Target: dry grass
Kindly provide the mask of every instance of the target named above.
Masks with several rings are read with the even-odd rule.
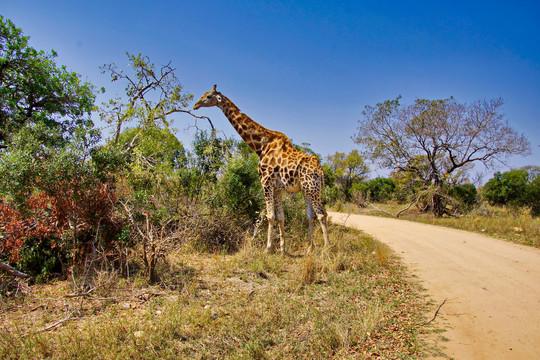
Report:
[[[333,248],[325,251],[319,248],[309,256],[304,256],[305,243],[291,243],[291,257],[264,254],[259,240],[247,244],[236,254],[169,254],[168,265],[160,270],[163,279],[160,286],[148,287],[141,278],[124,279],[104,276],[104,285],[89,297],[65,298],[71,287],[67,282],[32,286],[26,296],[18,299],[1,300],[0,359],[28,359],[43,358],[60,359],[83,358],[118,359],[136,358],[141,359],[330,359],[362,358],[393,359],[416,359],[425,355],[428,350],[421,335],[429,331],[421,323],[426,320],[425,310],[430,309],[418,286],[408,280],[405,272],[388,248],[353,230],[331,226]],[[46,331],[41,331],[61,319],[69,319]],[[320,233],[316,243],[321,244]]]
[[[450,217],[446,216],[439,218],[429,214],[423,214],[414,208],[402,214],[399,218],[436,225],[477,232],[504,239],[521,244],[540,248],[540,217],[532,217],[528,209],[517,209],[505,207],[490,206],[485,204],[465,215],[457,217]],[[390,216],[371,207],[361,208],[352,204],[342,205],[342,207],[340,211],[381,216]],[[376,208],[395,214],[406,206],[390,202],[385,204],[376,204]]]

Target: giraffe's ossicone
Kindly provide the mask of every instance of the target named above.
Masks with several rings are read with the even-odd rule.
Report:
[[[313,235],[315,218],[317,217],[321,225],[326,248],[330,246],[327,228],[327,214],[322,203],[322,194],[324,187],[324,173],[317,157],[307,154],[295,148],[285,134],[268,129],[259,124],[246,115],[230,100],[219,92],[218,92],[215,84],[212,89],[204,94],[194,105],[194,110],[204,107],[218,106],[241,137],[259,156],[258,172],[265,195],[268,224],[267,252],[273,251],[272,241],[275,219],[278,219],[281,252],[285,254],[285,239],[284,214],[282,202],[282,195],[283,191],[292,193],[303,192],[306,205],[309,224],[309,251],[313,250]]]

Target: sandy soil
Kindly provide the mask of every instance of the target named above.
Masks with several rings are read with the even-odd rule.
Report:
[[[446,300],[435,321],[445,321],[451,326],[443,335],[450,341],[442,344],[447,355],[457,359],[540,359],[540,250],[522,246],[474,233],[401,220],[361,215],[352,215],[330,212],[331,221],[360,229],[373,236],[393,249],[419,278],[437,304]]]

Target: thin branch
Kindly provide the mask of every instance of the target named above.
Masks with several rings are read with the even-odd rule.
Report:
[[[347,216],[343,221],[343,225],[344,227],[346,223],[351,215],[351,213],[348,213]]]
[[[212,130],[215,130],[215,128],[210,118],[206,116],[201,116],[194,114],[189,110],[178,110],[175,112],[179,112],[186,113],[196,118],[197,119],[203,119],[208,121],[210,125]]]
[[[447,300],[445,299],[439,306],[434,314],[434,315],[432,319],[426,322],[425,321],[423,325],[427,325],[436,319],[437,316],[439,311],[440,311],[441,307],[445,304]]]
[[[396,217],[398,216],[394,214],[387,211],[381,209],[377,207],[372,203],[368,201],[367,203],[376,210],[381,212],[385,213],[394,217]]]
[[[414,201],[409,204],[406,208],[399,211],[396,215],[396,217],[399,217],[401,214],[402,213],[408,210],[413,205],[417,203],[420,197],[417,197]]]
[[[76,320],[81,318],[79,317],[74,317],[76,318],[71,317],[71,316],[73,312],[69,312],[66,317],[50,325],[45,328],[38,331],[36,332],[39,333],[51,330],[65,322],[72,320]]]
[[[95,288],[91,288],[91,289],[83,293],[77,293],[67,294],[63,296],[66,298],[84,297],[85,297],[89,295],[94,291],[97,289]]]
[[[251,239],[250,242],[253,242],[258,232],[259,228],[262,223],[264,219],[265,212],[263,211],[261,211],[259,219],[256,222],[253,234]],[[262,190],[261,191],[262,193]]]

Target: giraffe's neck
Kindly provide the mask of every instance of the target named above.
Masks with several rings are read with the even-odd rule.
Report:
[[[260,157],[266,144],[272,137],[273,131],[267,129],[253,120],[247,115],[242,113],[238,107],[234,103],[224,96],[223,96],[223,101],[218,105],[242,139],[246,142],[248,146],[254,150]]]

